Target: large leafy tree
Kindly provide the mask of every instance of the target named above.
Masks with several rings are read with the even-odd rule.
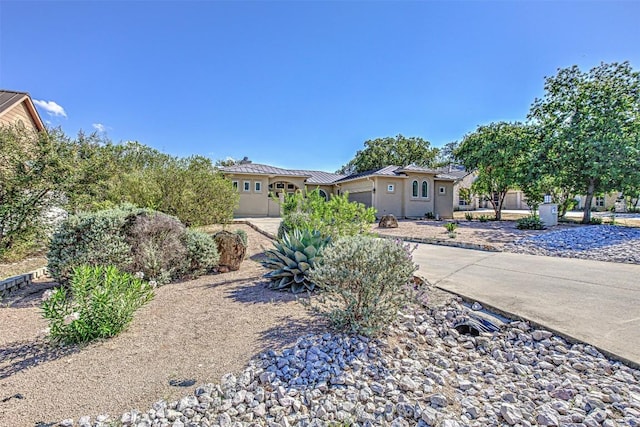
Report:
[[[576,66],[559,70],[556,76],[546,78],[543,97],[534,101],[529,114],[532,123],[539,128],[541,135],[540,153],[545,165],[544,173],[556,176],[560,187],[574,189],[577,193],[587,195],[582,223],[589,223],[591,203],[594,195],[629,188],[629,183],[635,182],[640,170],[640,74],[632,69],[628,62],[607,64],[603,63],[587,72],[583,72]]]
[[[410,164],[414,164],[418,166],[429,167],[434,165],[439,149],[430,147],[430,142],[419,137],[405,137],[399,134],[395,137],[378,138],[373,140],[369,140],[364,143],[365,148],[358,151],[353,159],[338,171],[340,173],[354,173],[377,169],[391,165],[406,166]]]
[[[66,161],[68,147],[66,139],[59,129],[36,133],[22,126],[1,126],[0,131],[0,257],[21,257],[23,250],[30,250],[34,243],[38,242],[47,224],[46,213],[55,205],[60,202],[62,188],[66,185],[69,174],[72,169]]]
[[[469,170],[477,170],[477,177],[472,186],[472,191],[477,194],[485,195],[493,207],[496,220],[501,219],[501,212],[507,191],[517,187],[522,177],[522,166],[532,140],[532,132],[529,126],[520,123],[497,122],[487,125],[479,126],[475,132],[465,135],[460,145],[455,151],[455,157]]]

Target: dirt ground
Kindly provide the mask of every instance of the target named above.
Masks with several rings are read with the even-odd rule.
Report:
[[[42,332],[47,325],[41,317],[39,306],[42,292],[55,284],[42,282],[13,294],[0,303],[0,426],[33,426],[39,422],[48,423],[88,415],[108,414],[119,417],[123,412],[132,409],[146,410],[158,399],[172,400],[184,396],[200,384],[218,381],[224,373],[241,371],[252,357],[270,348],[280,348],[291,344],[300,336],[323,328],[322,322],[311,319],[302,305],[289,294],[267,290],[261,277],[265,271],[258,261],[263,249],[271,246],[270,240],[247,226],[238,226],[248,233],[249,243],[247,257],[239,271],[202,277],[196,280],[167,285],[157,290],[154,300],[137,312],[131,325],[124,333],[112,339],[90,344],[82,348],[54,348],[47,343]],[[176,383],[194,383],[189,387],[171,386]]]

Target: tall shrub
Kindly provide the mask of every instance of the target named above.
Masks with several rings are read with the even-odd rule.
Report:
[[[323,264],[311,270],[310,280],[324,290],[317,298],[310,301],[310,308],[328,318],[335,327],[354,334],[374,335],[395,319],[398,310],[410,300],[413,288],[410,284],[417,267],[413,262],[410,248],[405,244],[398,242],[366,236],[353,236],[340,239],[324,250]]]
[[[295,228],[302,228],[319,231],[323,236],[335,239],[342,236],[352,236],[368,232],[370,224],[374,222],[376,211],[374,207],[368,208],[363,204],[349,201],[348,194],[332,195],[330,199],[326,200],[319,194],[320,190],[316,189],[305,194],[301,192],[287,196],[287,205],[291,208],[289,213],[285,213],[283,220],[285,226],[283,231],[289,231]],[[294,210],[292,206],[298,206]]]

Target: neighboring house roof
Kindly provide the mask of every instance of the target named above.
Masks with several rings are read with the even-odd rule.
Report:
[[[22,103],[25,103],[25,106],[36,129],[41,132],[46,129],[32,101],[30,96],[27,92],[23,92],[6,90],[0,90],[0,117],[1,117],[10,112],[13,108]]]
[[[448,177],[452,179],[458,180],[462,179],[468,175],[472,173],[471,172],[464,170],[450,170],[452,171],[448,171],[440,172],[438,176]]]

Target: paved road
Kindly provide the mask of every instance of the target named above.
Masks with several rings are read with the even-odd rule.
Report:
[[[565,336],[589,343],[606,352],[640,367],[640,265],[622,264],[585,260],[506,253],[487,252],[443,246],[420,244],[414,253],[414,259],[420,267],[419,272],[433,284],[441,288],[509,314],[529,320]],[[279,219],[266,218],[249,220],[255,225],[276,234]]]

